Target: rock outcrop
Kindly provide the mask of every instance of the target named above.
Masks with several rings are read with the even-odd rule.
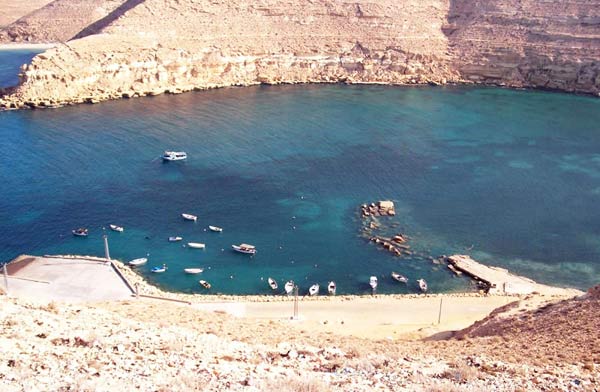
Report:
[[[364,83],[399,84],[422,83],[442,84],[450,82],[486,83],[517,87],[540,87],[595,94],[600,93],[600,0],[557,2],[503,0],[498,2],[489,0],[388,0],[374,1],[315,0],[307,2],[268,0],[253,2],[174,0],[115,0],[111,11],[73,35],[79,37],[38,56],[21,72],[21,85],[0,100],[0,107],[11,108],[59,105],[235,85],[291,83]],[[79,3],[79,0],[57,0],[68,3]]]

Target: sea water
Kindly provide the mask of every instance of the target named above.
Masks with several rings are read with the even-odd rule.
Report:
[[[112,257],[125,261],[148,256],[149,263],[137,269],[152,282],[168,290],[204,293],[197,280],[209,280],[212,293],[267,294],[269,275],[282,284],[291,279],[298,283],[302,295],[312,283],[319,283],[324,293],[328,280],[336,280],[339,293],[369,293],[369,276],[379,277],[378,293],[417,293],[416,279],[425,277],[432,292],[475,290],[474,284],[430,260],[444,254],[465,253],[480,261],[504,267],[544,283],[584,288],[600,282],[600,100],[590,97],[547,92],[468,87],[410,87],[307,85],[234,88],[125,100],[47,110],[0,112],[0,260],[7,261],[22,253],[104,255],[102,235],[107,233]],[[381,218],[380,235],[407,234],[414,256],[396,257],[361,236],[360,204],[389,199],[395,201],[397,216]],[[163,163],[159,156],[165,149],[187,151],[187,161]],[[255,257],[232,252],[231,244],[250,243],[259,249]],[[407,286],[390,280],[391,270],[409,277]],[[70,230],[86,226],[91,234],[86,238],[74,237]],[[163,274],[151,274],[150,268],[165,263],[169,269]],[[185,275],[184,267],[205,268],[201,275]],[[186,242],[206,243],[206,250],[189,249]],[[181,213],[198,215],[197,223],[182,220]],[[110,232],[108,224],[124,225],[124,233]],[[209,232],[208,225],[223,226],[223,233]],[[0,63],[16,57],[0,51]],[[168,236],[183,236],[183,242],[169,243]]]

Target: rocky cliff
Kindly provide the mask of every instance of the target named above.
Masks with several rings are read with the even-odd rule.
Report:
[[[572,2],[531,0],[425,0],[387,0],[373,1],[315,0],[304,2],[277,0],[264,0],[256,2],[173,0],[127,0],[77,34],[78,38],[36,57],[30,65],[24,67],[21,76],[22,84],[0,100],[0,107],[48,106],[236,85],[291,83],[375,83],[390,84],[462,82],[489,83],[518,87],[543,87],[595,94],[600,93],[600,23],[598,18],[600,0]]]

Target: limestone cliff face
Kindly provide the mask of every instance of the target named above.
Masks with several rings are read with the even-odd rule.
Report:
[[[314,1],[306,2],[267,0],[257,2],[145,0],[105,25],[98,24],[97,33],[55,48],[37,57],[22,71],[22,84],[13,96],[5,99],[5,106],[27,103],[31,106],[102,100],[116,97],[176,92],[223,86],[265,83],[344,82],[355,83],[420,83],[432,80],[441,83],[458,76],[447,67],[447,40],[441,29],[446,20],[447,0],[387,0],[375,2]]]
[[[344,0],[315,0],[303,2],[288,0],[235,1],[226,0],[125,0],[109,13],[78,33],[78,38],[36,57],[30,65],[23,68],[20,86],[0,100],[0,107],[44,106],[97,101],[109,99],[235,85],[320,82],[373,83],[391,84],[465,82],[490,83],[518,87],[543,87],[590,93],[600,93],[600,0],[591,0],[575,2],[530,0],[362,0],[349,2]]]
[[[540,87],[575,92],[600,93],[600,0],[453,0],[449,11],[448,22],[444,29],[449,38],[449,45],[453,60],[453,68],[458,70],[463,78],[468,81],[498,84],[516,87]]]

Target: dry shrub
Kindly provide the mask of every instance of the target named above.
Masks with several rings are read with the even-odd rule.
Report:
[[[263,390],[274,390],[280,392],[327,392],[331,390],[329,385],[323,381],[310,375],[304,375],[303,377],[297,376],[292,376],[285,378],[271,379],[265,380]]]
[[[43,310],[53,313],[57,314],[59,309],[55,301],[51,301],[46,305],[40,308]]]
[[[466,383],[478,378],[479,370],[462,362],[457,363],[449,365],[452,366],[442,374],[441,377],[452,381],[458,383]]]

